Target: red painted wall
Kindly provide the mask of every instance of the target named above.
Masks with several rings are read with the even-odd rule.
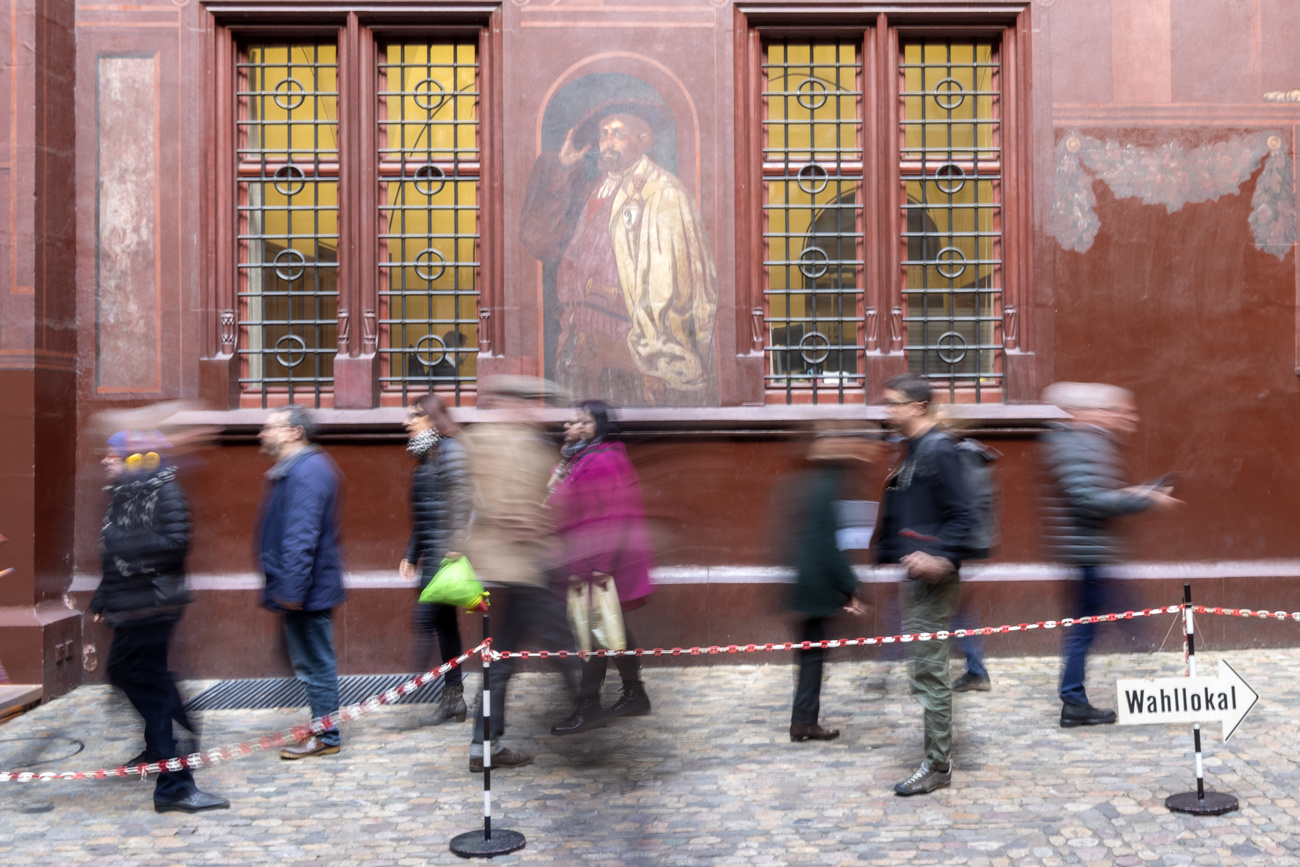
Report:
[[[1300,54],[1293,50],[1300,14],[1291,0],[1039,0],[998,2],[988,5],[1026,37],[1026,122],[1006,135],[1026,143],[1026,182],[1028,303],[1023,306],[1026,398],[1052,379],[1108,380],[1135,390],[1144,419],[1129,455],[1135,480],[1176,469],[1187,505],[1178,513],[1142,516],[1126,523],[1139,559],[1164,563],[1300,559],[1297,344],[1297,262],[1293,243],[1280,257],[1258,247],[1256,190],[1295,157],[1300,105],[1265,95],[1300,88]],[[7,497],[0,509],[4,561],[19,568],[0,590],[0,652],[10,673],[54,684],[53,645],[70,639],[44,621],[75,573],[95,575],[102,503],[96,412],[166,399],[212,399],[213,389],[200,390],[200,357],[220,343],[210,309],[214,263],[205,256],[216,208],[215,26],[275,17],[226,11],[220,23],[200,3],[158,0],[121,8],[47,0],[15,6],[19,53],[0,69],[19,112],[0,114],[0,388],[8,404],[0,424]],[[744,37],[729,3],[685,2],[670,5],[503,4],[484,16],[499,63],[493,135],[500,153],[499,222],[486,225],[501,261],[500,370],[536,367],[539,267],[518,241],[519,211],[538,146],[537,114],[554,89],[588,72],[632,70],[669,94],[683,117],[680,168],[700,206],[718,271],[722,402],[752,399],[758,360],[726,356],[746,348],[748,244],[742,204],[751,192],[735,167]],[[633,438],[663,566],[771,565],[775,494],[798,457],[783,428],[755,411],[750,435],[684,433],[714,424],[685,416],[670,436]],[[120,288],[157,317],[157,387],[105,390],[100,372],[123,347],[97,339],[104,324],[100,198],[104,154],[112,155],[112,129],[98,114],[106,58],[155,57],[151,116],[152,186],[146,197],[156,231],[153,259]],[[239,576],[252,571],[252,522],[266,461],[241,427],[185,471],[197,523],[191,568],[197,574]],[[408,462],[397,435],[377,440],[335,427],[327,444],[347,476],[346,552],[353,571],[393,570],[405,541]],[[665,587],[642,629],[655,643],[783,638],[777,586],[716,584]],[[211,676],[282,671],[275,618],[257,612],[253,590],[204,593],[180,633],[179,666]],[[1052,227],[1064,146],[1073,135],[1120,154],[1159,153],[1158,167],[1128,175],[1131,196],[1083,159],[1095,231],[1084,249],[1064,243]],[[980,434],[1007,454],[999,468],[1005,499],[1003,562],[1040,562],[1033,428],[1017,422],[1015,430]],[[355,591],[342,626],[345,668],[356,671],[399,667],[406,651],[404,589]],[[1065,586],[1009,583],[977,585],[981,620],[1015,621],[1062,614]],[[1282,577],[1204,580],[1206,596],[1252,607],[1300,608],[1300,572]],[[1194,203],[1187,193],[1236,170],[1203,157],[1207,148],[1277,137],[1237,186]],[[1214,635],[1226,644],[1295,640],[1274,626],[1223,624]],[[1176,596],[1180,578],[1135,584],[1148,602]],[[1005,648],[1050,652],[1054,637],[1011,640]],[[796,3],[804,23],[833,5]],[[879,490],[879,474],[863,473],[862,497]],[[1295,208],[1294,179],[1276,201]],[[887,630],[885,613],[861,630]],[[103,652],[105,635],[91,630],[88,640]]]

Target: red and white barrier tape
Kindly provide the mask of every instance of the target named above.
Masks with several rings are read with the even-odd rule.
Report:
[[[1093,623],[1103,623],[1161,614],[1176,614],[1182,611],[1183,605],[1172,605],[1111,614],[988,627],[849,639],[680,648],[627,649],[619,652],[601,649],[589,651],[512,651],[500,652],[489,649],[494,659],[607,656],[691,656],[746,652],[800,650],[881,645],[977,636],[1004,634]]]
[[[465,652],[458,658],[362,702],[342,708],[338,712],[260,739],[171,759],[165,762],[83,772],[0,772],[0,782],[121,778],[201,767],[298,742],[313,734],[320,734],[339,722],[350,721],[408,694],[462,663],[476,654],[490,654],[494,660],[602,656],[690,656],[881,645],[977,636],[985,636],[1117,621],[1162,614],[1181,614],[1184,605],[1178,604],[1111,614],[1009,625],[850,639],[678,648],[576,651],[494,651],[490,639]],[[1192,606],[1193,613],[1269,619],[1300,621],[1300,612],[1271,611],[1199,606]]]
[[[1295,612],[1256,610],[1201,606],[1193,605],[1192,609],[1194,613],[1217,615],[1223,615],[1256,618],[1300,621],[1300,612]]]
[[[485,641],[453,660],[356,704],[340,708],[337,712],[268,736],[234,745],[212,749],[160,762],[80,772],[0,772],[0,782],[17,782],[122,778],[204,767],[235,758],[300,742],[312,735],[324,732],[339,722],[351,721],[380,707],[391,703],[423,686],[477,654],[485,653],[491,641]]]

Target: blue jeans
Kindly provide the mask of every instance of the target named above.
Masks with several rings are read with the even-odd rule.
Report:
[[[285,635],[291,662],[298,680],[303,683],[313,719],[337,712],[339,705],[339,692],[336,660],[332,634],[332,609],[320,611],[286,611]],[[327,745],[336,746],[341,742],[338,727],[332,727],[317,737]]]
[[[1063,666],[1059,691],[1059,695],[1064,704],[1089,705],[1084,684],[1087,653],[1096,635],[1096,624],[1082,624],[1069,627],[1065,630],[1062,643]],[[1101,566],[1082,567],[1080,579],[1075,583],[1075,603],[1071,613],[1072,617],[1094,616],[1103,613],[1103,608],[1110,600],[1111,594],[1108,580],[1103,576]]]
[[[988,678],[988,673],[984,664],[983,641],[981,636],[966,636],[954,639],[959,649],[965,657],[966,671],[973,676],[981,678]],[[972,611],[963,604],[952,618],[950,629],[973,629],[984,625],[979,623]]]

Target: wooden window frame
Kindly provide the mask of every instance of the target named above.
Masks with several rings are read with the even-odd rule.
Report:
[[[767,367],[763,261],[762,68],[765,39],[779,37],[861,38],[865,108],[863,135],[867,165],[863,180],[865,264],[862,327],[866,349],[866,388],[852,399],[878,401],[885,378],[908,370],[903,319],[901,173],[898,157],[899,103],[898,69],[901,40],[927,38],[997,38],[1002,74],[1003,383],[1000,403],[1034,403],[1051,359],[1034,348],[1050,344],[1050,283],[1031,290],[1035,276],[1051,268],[1035,268],[1032,235],[1033,166],[1038,162],[1034,142],[1051,142],[1050,113],[1032,111],[1030,26],[1031,4],[1026,0],[993,0],[984,3],[936,2],[843,5],[832,3],[787,4],[743,3],[735,7],[736,96],[735,100],[737,267],[737,356],[745,362],[743,374],[763,383]],[[786,403],[786,390],[759,387],[766,406]],[[812,402],[807,393],[793,402]]]
[[[205,5],[205,67],[211,84],[204,118],[201,249],[203,274],[199,374],[200,401],[211,410],[235,410],[263,404],[263,393],[242,391],[238,345],[237,180],[236,68],[241,43],[251,40],[333,39],[337,42],[339,162],[346,167],[339,179],[339,330],[333,387],[322,392],[316,408],[364,410],[401,402],[401,394],[380,389],[378,344],[379,238],[377,93],[378,53],[383,42],[399,39],[465,37],[476,38],[480,80],[479,125],[480,133],[478,346],[482,355],[501,345],[503,298],[500,92],[501,70],[501,10],[498,4],[467,3],[454,6],[397,3],[381,8],[333,4],[244,2],[233,0]],[[474,390],[460,390],[461,404],[474,405]],[[274,393],[264,400],[269,407],[288,400]]]

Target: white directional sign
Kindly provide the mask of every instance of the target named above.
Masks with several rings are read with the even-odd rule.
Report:
[[[1258,699],[1258,695],[1227,662],[1220,660],[1218,677],[1176,677],[1153,679],[1126,679],[1117,681],[1118,705],[1118,725],[1205,722],[1223,722],[1223,740],[1230,738],[1239,724]]]

